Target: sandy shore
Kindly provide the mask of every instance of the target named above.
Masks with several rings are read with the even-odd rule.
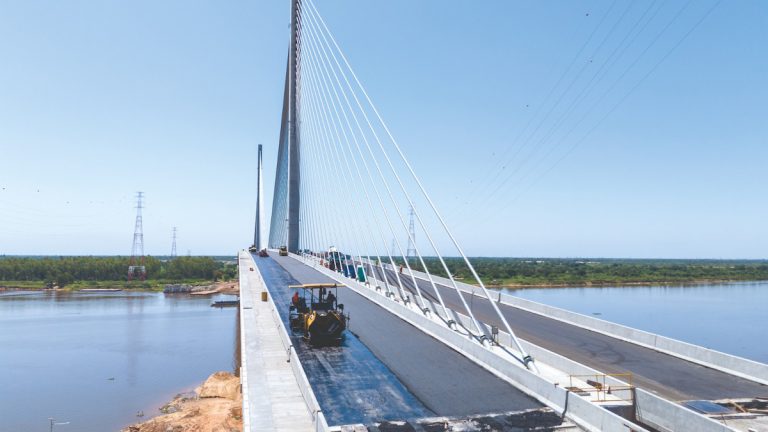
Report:
[[[135,424],[125,428],[120,432],[242,432],[242,402],[239,379],[228,372],[215,372],[191,395],[179,395],[161,409],[164,414],[144,422]]]

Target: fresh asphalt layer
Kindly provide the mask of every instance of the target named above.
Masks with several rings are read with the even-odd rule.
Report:
[[[349,329],[345,344],[351,339],[358,339],[397,379],[417,401],[415,405],[424,404],[421,415],[460,416],[541,408],[541,404],[450,348],[353,291],[342,288],[338,292],[339,303],[345,304],[345,312],[350,314]],[[301,283],[335,282],[316,270],[292,258],[271,254],[271,259],[254,257],[276,303],[285,305],[286,313],[290,293],[285,286],[291,279]],[[339,389],[318,389],[313,381],[313,386],[326,416],[337,407],[323,405],[333,398],[324,396],[341,396],[341,403],[349,405],[341,410],[357,410],[355,397],[344,398]],[[327,369],[335,369],[338,365],[316,360],[307,362],[302,357],[302,362],[312,383],[314,376],[328,373]],[[367,368],[346,367],[343,371],[332,375],[336,381],[359,380],[359,375],[369,375]],[[370,388],[355,391],[373,392],[383,398],[381,404],[389,404],[389,398],[382,390],[382,383],[371,379]],[[387,419],[400,419],[415,418],[419,412],[403,412],[400,417],[390,412]],[[335,348],[306,349],[306,344],[302,341],[296,343],[304,346],[304,350],[324,354],[324,350],[331,350]],[[386,419],[375,415],[357,422],[364,423]],[[323,381],[322,386],[333,387],[334,381]],[[410,396],[401,394],[396,397],[403,400]],[[278,302],[277,295],[283,295],[285,299]],[[388,382],[388,387],[398,387]]]
[[[706,399],[711,400],[727,398],[768,397],[768,386],[741,378],[657,351],[507,305],[497,303],[516,335],[522,339],[605,373],[631,373],[633,385],[672,400]],[[477,319],[488,324],[499,326],[502,330],[501,321],[478,287],[478,295],[471,301],[473,313]],[[454,288],[436,284],[444,301],[449,308],[467,314]],[[434,290],[429,282],[416,278],[418,285],[424,296],[435,301]],[[403,286],[416,295],[411,278],[401,276]],[[387,270],[389,283],[395,284],[394,271]],[[470,294],[464,293],[465,300],[470,303]],[[376,273],[381,280],[381,268]]]
[[[368,424],[384,420],[404,420],[434,415],[432,411],[425,407],[371,351],[357,338],[347,334],[340,346],[315,348],[305,342],[300,332],[291,332],[288,320],[288,312],[292,291],[287,286],[300,283],[273,259],[254,257],[261,274],[265,281],[283,323],[289,331],[290,339],[329,425],[357,424],[356,423]]]

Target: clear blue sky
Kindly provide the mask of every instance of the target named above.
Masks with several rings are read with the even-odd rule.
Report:
[[[697,25],[715,1],[669,1],[653,15],[659,4],[650,1],[526,2],[316,0],[319,7],[422,178],[470,255],[551,256],[768,258],[766,186],[768,182],[768,3],[761,1],[722,2]],[[289,5],[287,1],[27,1],[0,3],[0,254],[130,254],[134,218],[133,195],[139,189],[147,194],[144,218],[146,253],[157,255],[170,253],[172,226],[179,228],[179,253],[229,254],[251,243],[255,205],[255,145],[264,143],[267,190],[271,192],[287,49]],[[612,57],[617,60],[564,122],[565,130],[575,124],[573,135],[520,148],[541,150],[542,164],[524,164],[526,157],[513,159],[519,133],[535,126],[565,86],[546,97],[561,76],[576,83],[539,131],[551,130],[560,111]],[[655,16],[636,38],[629,36],[636,22]],[[594,30],[595,36],[570,71],[568,65]],[[499,184],[515,166],[531,171]],[[673,23],[654,41],[667,22]]]

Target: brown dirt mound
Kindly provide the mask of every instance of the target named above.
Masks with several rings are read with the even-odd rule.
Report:
[[[200,398],[222,398],[234,400],[240,397],[240,390],[239,388],[240,382],[238,378],[227,372],[220,372],[215,373],[208,378],[201,387],[198,392]]]
[[[203,385],[196,390],[196,395],[191,398],[180,395],[160,410],[167,414],[127,427],[123,432],[237,432],[242,431],[242,403],[238,378],[227,372],[216,372],[207,379]]]

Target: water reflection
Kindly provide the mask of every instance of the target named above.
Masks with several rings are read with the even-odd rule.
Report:
[[[0,432],[47,431],[49,417],[70,421],[69,430],[81,432],[116,430],[137,420],[134,415],[138,410],[153,415],[160,406],[178,392],[192,389],[211,373],[218,370],[231,370],[236,322],[234,309],[210,308],[211,297],[167,296],[157,293],[116,292],[112,293],[24,292],[0,292]],[[222,300],[230,296],[217,296]]]
[[[768,282],[750,282],[721,284],[613,287],[585,287],[506,290],[516,296],[611,321],[762,362],[768,363],[768,347],[765,329],[768,324]]]

